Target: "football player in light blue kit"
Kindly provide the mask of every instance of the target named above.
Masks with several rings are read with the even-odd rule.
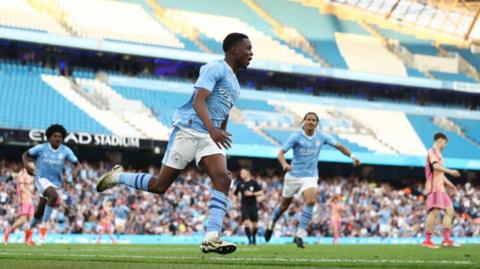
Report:
[[[163,194],[178,176],[188,163],[195,159],[197,165],[206,171],[213,183],[211,196],[209,204],[209,214],[207,224],[207,232],[200,248],[203,253],[213,252],[221,254],[227,254],[236,251],[236,245],[221,240],[219,236],[222,228],[228,202],[228,194],[231,183],[231,176],[227,168],[226,156],[224,150],[230,147],[231,143],[230,135],[226,130],[227,123],[230,110],[239,96],[240,87],[236,75],[237,71],[248,66],[253,56],[251,42],[246,35],[238,33],[231,33],[223,40],[224,59],[211,62],[201,67],[199,77],[194,86],[194,90],[190,99],[176,110],[174,117],[173,127],[162,163],[162,167],[158,176],[142,173],[124,173],[121,166],[115,166],[111,171],[100,178],[97,184],[97,191],[101,192],[118,184],[126,185],[137,189],[159,194]]]
[[[291,134],[289,138],[284,144],[278,155],[278,159],[286,173],[283,188],[281,204],[275,208],[272,219],[268,225],[265,234],[265,240],[268,242],[271,238],[275,224],[282,215],[288,208],[292,201],[295,194],[302,193],[305,204],[299,221],[299,225],[293,242],[300,248],[304,248],[303,238],[307,235],[306,229],[312,217],[314,207],[316,199],[316,193],[318,178],[318,159],[322,146],[326,144],[336,148],[345,155],[352,159],[354,166],[360,166],[360,161],[351,152],[350,150],[338,142],[335,138],[328,134],[317,129],[319,121],[317,114],[313,112],[309,112],[304,116],[303,123],[303,130]],[[289,165],[285,158],[285,153],[293,148],[293,159]]]
[[[67,134],[66,130],[62,125],[54,124],[47,128],[45,134],[48,140],[48,142],[34,146],[25,152],[22,157],[23,162],[28,173],[35,177],[35,184],[37,189],[40,193],[40,200],[29,227],[26,232],[26,241],[32,244],[31,235],[32,237],[32,229],[39,223],[47,224],[53,209],[59,205],[60,198],[57,191],[62,188],[63,179],[63,175],[65,167],[65,162],[68,161],[75,166],[75,172],[79,166],[78,159],[70,148],[62,143]],[[42,226],[40,230],[41,239],[44,239],[47,231],[47,226]]]

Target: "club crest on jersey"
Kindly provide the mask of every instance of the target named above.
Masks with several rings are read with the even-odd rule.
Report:
[[[172,160],[177,163],[181,162],[182,160],[182,155],[180,153],[176,152],[172,155]]]

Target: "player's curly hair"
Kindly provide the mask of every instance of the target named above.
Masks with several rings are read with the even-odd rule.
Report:
[[[62,138],[65,138],[67,135],[67,131],[62,125],[58,124],[52,124],[47,128],[45,133],[47,138],[49,139],[55,132],[59,132],[62,136]]]
[[[222,48],[224,52],[228,52],[228,50],[238,42],[244,39],[248,38],[248,36],[244,34],[240,33],[231,33],[227,35],[223,41]]]

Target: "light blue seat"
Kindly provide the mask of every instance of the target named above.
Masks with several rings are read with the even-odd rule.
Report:
[[[449,140],[448,144],[444,152],[444,156],[448,157],[463,158],[480,158],[480,148],[466,140],[454,132],[445,130],[434,124],[432,119],[430,116],[407,114],[409,120],[425,146],[429,149],[433,144],[433,137],[435,133],[439,132],[443,132],[448,136]]]
[[[54,123],[59,123],[65,126],[68,131],[77,132],[79,131],[92,133],[111,134],[109,130],[56,91],[47,84],[41,80],[40,73],[45,70],[42,68],[35,68],[29,65],[11,64],[7,67],[4,63],[0,63],[0,126],[6,128],[13,128],[30,129],[34,128],[43,129]],[[58,73],[54,70],[50,70],[45,73]]]

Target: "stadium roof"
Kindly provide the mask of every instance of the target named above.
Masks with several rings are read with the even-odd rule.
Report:
[[[396,21],[404,25],[413,25],[430,30],[433,30],[453,37],[471,41],[480,40],[480,24],[478,20],[480,9],[480,2],[476,0],[466,1],[468,0],[327,0],[327,2],[352,6],[374,14],[379,15],[388,20]]]

